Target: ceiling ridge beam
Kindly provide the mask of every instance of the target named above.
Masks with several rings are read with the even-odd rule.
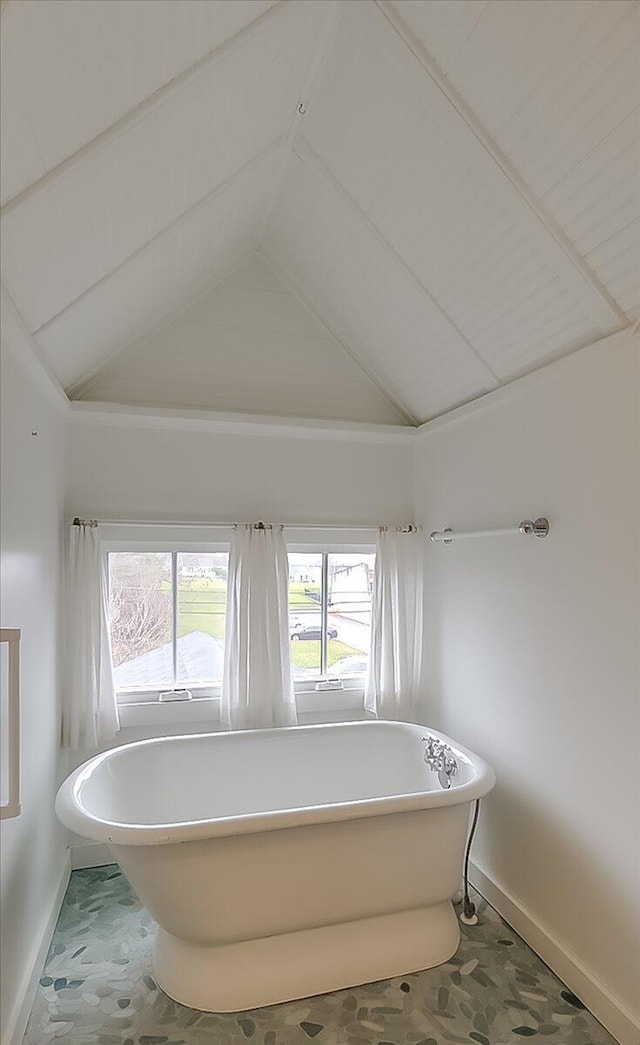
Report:
[[[263,241],[280,193],[287,165],[294,145],[304,122],[304,116],[308,111],[317,88],[320,73],[326,61],[330,44],[335,32],[339,16],[344,0],[329,0],[328,9],[309,70],[305,78],[291,118],[286,138],[287,147],[283,152],[281,168],[276,179],[273,193],[266,209],[258,242]]]
[[[566,280],[590,318],[604,331],[611,332],[612,323],[617,329],[627,324],[627,318],[560,226],[548,211],[475,113],[440,69],[434,59],[397,12],[389,0],[373,0],[388,26],[397,35],[438,91],[443,101],[457,113],[467,130],[470,143],[474,141],[476,158],[484,159],[484,167],[493,179],[500,178],[511,213],[521,227],[525,224],[528,235],[538,244],[542,257]]]
[[[160,241],[179,225],[199,210],[203,209],[217,197],[222,194],[235,182],[278,151],[282,147],[285,139],[283,135],[246,163],[222,182],[184,210],[150,238],[130,253],[115,266],[84,290],[75,298],[33,331],[34,337],[45,331],[97,288],[107,281],[131,261]]]
[[[89,141],[85,143],[37,180],[6,201],[0,210],[3,217],[57,181],[90,156],[104,148],[126,130],[144,119],[218,63],[224,60],[247,41],[260,33],[277,18],[297,4],[300,0],[278,0],[274,5],[236,33],[165,83]]]
[[[69,406],[68,396],[50,367],[33,336],[29,331],[21,315],[5,285],[1,282],[0,289],[1,310],[4,321],[10,323],[14,328],[17,336],[26,347],[27,351],[20,351],[21,357],[26,360],[34,375],[48,396],[53,399],[56,405],[66,410]]]
[[[308,142],[304,140],[296,145],[294,153],[302,163],[313,168],[318,175],[325,179],[340,196],[349,208],[367,228],[369,232],[390,257],[399,265],[405,274],[420,292],[429,305],[438,315],[460,346],[473,361],[483,382],[491,388],[499,387],[501,381],[492,369],[480,355],[452,318],[387,239],[360,208],[347,191],[328,168]]]
[[[142,341],[158,334],[196,304],[201,298],[214,291],[220,284],[254,256],[256,252],[255,245],[236,254],[232,262],[225,266],[219,275],[213,278],[210,276],[199,284],[197,289],[177,306],[159,320],[136,334],[79,379],[69,386],[66,393],[70,401],[79,401],[78,396],[84,394],[95,380],[110,372],[123,355],[134,349]]]
[[[418,419],[411,413],[403,402],[386,388],[377,376],[361,359],[328,321],[320,310],[302,289],[297,282],[267,250],[260,250],[260,255],[266,264],[286,288],[300,304],[332,337],[374,385],[385,399],[404,420],[406,424],[414,427],[419,424]]]

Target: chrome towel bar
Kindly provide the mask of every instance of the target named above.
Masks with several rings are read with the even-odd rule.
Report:
[[[528,519],[520,522],[518,526],[513,527],[468,531],[454,531],[449,528],[442,531],[433,531],[430,535],[430,541],[449,544],[455,540],[480,537],[502,536],[519,534],[541,538],[546,537],[549,531],[549,523],[547,518],[541,516],[534,521]]]

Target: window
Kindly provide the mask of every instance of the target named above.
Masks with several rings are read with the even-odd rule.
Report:
[[[189,689],[195,698],[219,698],[223,671],[229,536],[210,544],[178,530],[165,539],[162,530],[151,528],[142,540],[137,531],[122,537],[120,531],[106,537],[114,677],[120,706],[126,707],[127,725],[166,721],[212,721],[209,699],[184,704],[174,700],[152,709],[161,692]],[[331,535],[307,544],[304,532],[294,530],[289,547],[289,641],[299,713],[325,715],[332,710],[345,715],[362,708],[362,691],[368,666],[371,623],[371,600],[375,559],[374,548],[368,543],[349,544],[348,535],[341,534],[339,545]],[[334,694],[314,690],[319,681],[337,679]]]
[[[228,564],[228,552],[194,551],[118,551],[108,553],[108,565],[111,635],[115,682],[120,700],[139,701],[141,693],[157,696],[160,691],[184,688],[205,690],[220,683],[222,676]]]
[[[322,678],[352,679],[366,674],[369,654],[371,623],[371,605],[375,554],[367,552],[344,553],[332,552],[297,552],[289,552],[289,622],[292,664],[296,688],[303,688],[304,680],[316,682]]]

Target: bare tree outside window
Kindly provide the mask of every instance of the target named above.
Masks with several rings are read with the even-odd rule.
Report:
[[[110,552],[108,556],[110,587],[110,622],[115,684],[119,694],[144,691],[207,686],[219,683],[223,672],[228,552],[167,552],[137,551],[133,552]]]
[[[165,553],[112,553],[109,558],[110,568],[110,611],[113,663],[117,666],[172,641],[171,568],[170,556]]]

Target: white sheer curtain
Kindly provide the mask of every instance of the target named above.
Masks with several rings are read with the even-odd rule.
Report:
[[[388,530],[384,528],[378,533],[374,583],[372,632],[369,674],[365,698],[365,707],[379,718],[411,721],[417,713],[422,660],[423,620],[423,569],[424,537],[422,532],[413,528],[405,530]]]
[[[67,565],[66,668],[63,707],[62,737],[64,746],[92,750],[113,737],[120,728],[113,676],[108,614],[107,587],[98,524],[85,522],[71,526]]]
[[[282,529],[250,525],[236,527],[230,546],[221,718],[224,724],[233,729],[274,727],[296,724],[297,718],[290,659],[290,639],[288,621],[288,560]]]

